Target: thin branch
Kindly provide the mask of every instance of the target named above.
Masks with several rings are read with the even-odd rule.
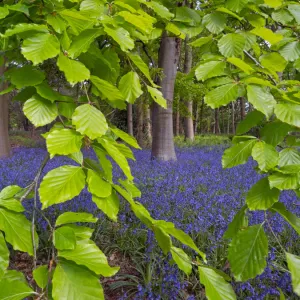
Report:
[[[256,65],[264,69],[264,67],[259,63],[260,62],[256,60],[248,51],[244,50],[243,52],[254,62],[255,62]],[[277,82],[269,75],[268,74],[268,78],[272,81],[274,85],[277,85]]]

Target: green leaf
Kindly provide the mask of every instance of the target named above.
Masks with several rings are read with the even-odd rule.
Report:
[[[300,120],[299,116],[300,112],[300,105],[296,104],[284,103],[280,103],[275,106],[275,113],[278,119],[281,120],[281,121],[297,127],[300,127]]]
[[[9,16],[9,9],[8,11],[7,7],[0,7],[0,19],[4,19],[8,14]]]
[[[225,151],[222,158],[222,164],[223,168],[231,168],[241,164],[245,164],[250,156],[252,151],[252,149],[257,141],[256,139],[251,139],[251,140],[240,143],[233,146],[225,150]]]
[[[237,12],[239,12],[248,4],[249,0],[230,0],[226,1],[226,7],[231,10]]]
[[[36,86],[35,86],[37,93],[42,97],[53,102],[57,100],[63,99],[62,98],[62,97],[59,93],[55,91],[49,86],[47,82],[44,82],[40,84]]]
[[[236,33],[225,34],[219,41],[218,44],[219,50],[225,57],[240,56],[243,54],[244,47],[246,42],[245,38],[241,35]]]
[[[127,53],[127,55],[134,64],[144,75],[149,81],[153,87],[158,87],[153,81],[150,75],[149,68],[138,54],[134,53]]]
[[[269,123],[262,128],[260,132],[261,139],[265,141],[265,142],[274,146],[276,146],[282,142],[288,133],[292,128],[291,126],[285,123],[279,122],[281,121],[276,121]]]
[[[66,10],[59,11],[60,16],[64,18],[67,22],[71,28],[74,34],[77,35],[86,29],[93,27],[93,26],[96,21],[88,16],[85,16],[82,12],[76,11],[78,10],[64,9]]]
[[[103,30],[104,29],[89,29],[82,31],[79,35],[74,38],[70,47],[68,50],[68,56],[74,59],[78,57],[81,53],[84,53],[88,51],[90,46],[95,39],[101,35],[105,34]]]
[[[80,3],[80,11],[85,15],[95,18],[99,18],[108,13],[108,9],[103,1],[99,0],[85,0]]]
[[[181,271],[182,270],[186,275],[190,275],[192,271],[192,266],[190,257],[180,248],[179,248],[172,246],[171,248],[171,252],[173,260],[175,261]]]
[[[38,127],[46,125],[50,123],[55,120],[58,115],[57,107],[56,107],[55,103],[52,103],[36,94],[31,98],[25,102],[23,109],[24,113],[29,120],[33,123],[35,127]]]
[[[121,100],[121,101],[125,100],[124,96],[118,88],[107,81],[99,78],[95,76],[91,76],[91,80],[92,82],[101,93],[104,97],[113,102],[116,101]]]
[[[180,7],[176,7],[176,15],[173,21],[181,22],[182,23],[186,23],[191,26],[195,26],[200,23],[201,19],[199,14],[194,10],[186,6],[182,6]]]
[[[163,96],[162,92],[155,88],[151,87],[147,85],[147,89],[150,94],[152,99],[163,108],[167,108],[167,102],[165,98]]]
[[[12,84],[14,85],[19,89],[29,86],[34,86],[39,84],[42,83],[45,78],[45,77],[44,73],[40,71],[35,69],[31,66],[30,65],[26,65],[26,66],[19,68],[14,69],[10,74],[10,79]]]
[[[259,59],[263,67],[264,67],[273,72],[283,72],[286,67],[288,63],[280,54],[276,52],[272,52],[261,56]]]
[[[132,176],[130,168],[128,162],[125,157],[112,143],[105,139],[99,139],[99,142],[107,152],[112,158],[120,167],[129,180],[133,180],[133,176]]]
[[[244,205],[234,217],[232,221],[228,226],[228,228],[224,234],[224,238],[227,239],[233,238],[240,230],[247,227],[248,225],[248,218],[246,214],[246,213],[248,209],[247,205]]]
[[[276,102],[274,99],[273,95],[264,87],[253,85],[248,85],[247,87],[247,91],[248,101],[259,111],[260,111],[264,114],[269,118],[273,113]]]
[[[264,0],[265,4],[273,8],[276,8],[282,5],[282,0]]]
[[[49,273],[48,269],[48,265],[44,265],[40,266],[34,270],[33,271],[33,277],[35,281],[38,285],[39,287],[43,289],[47,286],[48,282]]]
[[[59,54],[60,50],[60,44],[56,36],[52,34],[48,33],[40,33],[42,34],[37,34],[25,39],[22,45],[21,50],[22,53],[26,59],[32,61],[34,65],[40,64],[45,60],[55,57]]]
[[[17,194],[22,191],[22,188],[16,185],[11,185],[6,187],[0,191],[0,199],[7,200],[5,199],[9,199],[13,197]]]
[[[254,146],[252,150],[252,155],[254,159],[258,162],[259,169],[266,172],[272,169],[276,166],[277,166],[279,158],[279,155],[274,146],[268,144],[262,141],[258,141]]]
[[[63,54],[61,53],[57,61],[57,66],[59,67],[60,71],[64,72],[66,78],[68,82],[72,85],[77,84],[75,83],[81,82],[90,78],[90,72],[81,62],[70,59]]]
[[[118,137],[121,139],[126,143],[131,146],[137,149],[141,149],[136,140],[134,137],[121,130],[116,127],[110,127],[111,131]]]
[[[281,10],[274,11],[272,14],[272,16],[273,20],[284,25],[286,25],[292,21],[293,21],[294,18],[293,17],[288,11],[284,9],[279,9]]]
[[[134,47],[134,41],[132,40],[128,31],[121,27],[113,28],[106,26],[104,26],[104,31],[116,41],[119,45],[122,51],[127,52],[130,50],[132,50]]]
[[[122,11],[117,14],[126,20],[126,21],[134,26],[140,31],[146,34],[150,34],[150,33],[153,29],[153,19],[151,18],[144,17],[143,15],[139,15],[131,13],[128,11]]]
[[[42,32],[46,33],[49,32],[47,26],[45,25],[36,24],[26,23],[20,23],[11,28],[7,29],[5,32],[5,37],[9,37],[14,35],[17,34],[23,33],[29,31],[33,31]]]
[[[89,192],[98,197],[103,197],[103,198],[107,197],[111,195],[112,189],[111,184],[103,180],[99,174],[90,169],[89,168],[87,175],[87,180],[88,188]]]
[[[6,244],[6,242],[4,238],[3,234],[0,230],[0,282],[6,271],[9,265],[9,256],[10,254]]]
[[[176,36],[177,37],[183,39],[185,39],[186,35],[173,23],[168,23],[165,29]]]
[[[221,12],[228,14],[233,17],[239,20],[240,21],[241,21],[244,19],[238,15],[230,10],[226,9],[228,8],[223,7],[219,7],[215,10]]]
[[[74,130],[70,129],[62,129],[60,130],[54,130],[52,131],[47,135],[46,142],[48,152],[53,156],[56,155],[66,155],[78,152],[80,151],[82,144],[82,136]]]
[[[174,14],[169,11],[166,7],[159,3],[155,1],[149,1],[151,2],[144,1],[140,1],[144,4],[153,10],[158,16],[167,20],[169,20],[174,17]]]
[[[110,160],[106,158],[107,153],[105,150],[95,145],[93,147],[100,163],[107,179],[108,181],[112,182],[112,164]]]
[[[75,249],[76,245],[76,237],[74,232],[71,228],[63,226],[63,227],[58,228],[54,231],[53,242],[56,249],[61,250],[71,250]]]
[[[250,32],[258,36],[267,41],[272,45],[277,43],[281,41],[283,38],[283,36],[279,34],[275,33],[271,30],[267,28],[263,27],[257,28],[259,27],[256,27]]]
[[[67,102],[69,103],[63,102],[59,102],[58,105],[58,111],[60,115],[66,117],[67,119],[71,119],[74,112],[76,108],[76,104],[73,102]]]
[[[40,195],[40,200],[44,209],[52,205],[64,202],[70,200],[75,197],[79,195],[85,185],[85,174],[81,167],[66,165],[50,171],[43,179],[41,183],[39,191]]]
[[[218,34],[222,32],[225,28],[227,19],[226,18],[222,13],[218,12],[213,12],[213,13],[205,15],[203,19],[203,23],[206,27],[211,33]]]
[[[122,77],[119,83],[119,88],[124,97],[124,99],[128,102],[133,104],[137,98],[139,98],[143,93],[139,79],[139,77],[137,73],[131,71]]]
[[[188,246],[195,251],[202,257],[205,262],[206,259],[206,255],[201,251],[199,249],[196,245],[191,237],[183,231],[178,229],[173,226],[173,227],[166,226],[162,228],[168,233],[185,245]]]
[[[204,99],[207,104],[212,108],[218,108],[218,107],[226,105],[231,102],[236,100],[238,97],[239,86],[235,83],[229,83],[216,88],[213,90],[207,93]]]
[[[156,239],[158,243],[164,254],[165,255],[167,255],[169,251],[170,251],[172,246],[172,242],[170,237],[162,228],[158,226],[154,226],[153,229],[155,236]]]
[[[96,245],[93,241],[87,240],[77,241],[76,249],[72,250],[64,250],[58,251],[58,256],[75,262],[76,264],[85,266],[98,275],[102,275],[106,277],[110,277],[114,275],[118,272],[119,268],[117,267],[110,267],[106,257],[100,249]]]
[[[117,222],[117,218],[119,210],[120,202],[118,197],[115,191],[113,190],[110,196],[109,196],[105,198],[101,198],[94,195],[92,195],[92,201],[96,204],[98,208],[104,212],[109,218],[115,222]]]
[[[256,110],[254,110],[246,115],[245,119],[240,122],[237,127],[236,134],[240,135],[245,133],[260,123],[264,118],[264,114]]]
[[[92,214],[86,213],[68,212],[61,214],[57,219],[55,225],[56,226],[58,226],[70,223],[76,223],[83,222],[96,223],[98,219],[93,216]]]
[[[213,37],[211,36],[207,36],[209,37],[202,37],[190,43],[191,46],[196,47],[201,47],[212,41]]]
[[[76,109],[72,117],[72,123],[76,128],[77,131],[84,135],[87,135],[91,139],[95,139],[105,134],[108,129],[108,125],[104,116],[98,109],[89,104],[85,104],[76,108]]]
[[[250,65],[246,63],[242,60],[238,58],[234,57],[231,57],[226,60],[240,69],[247,74],[252,74],[250,73],[254,72],[254,70]]]
[[[4,300],[20,300],[25,299],[33,294],[34,292],[28,285],[23,274],[14,270],[8,270],[0,282],[0,299]]]
[[[300,164],[300,152],[293,148],[286,148],[279,153],[279,166],[282,167],[288,165],[295,165]]]
[[[214,269],[203,266],[199,266],[198,269],[200,277],[200,281],[205,287],[205,293],[208,300],[232,300],[236,299],[236,296],[231,285],[225,281],[224,277],[217,273]]]
[[[300,233],[300,218],[293,214],[289,211],[287,210],[283,203],[279,202],[277,202],[272,206],[271,210],[280,214],[295,230],[299,235]]]
[[[138,188],[134,183],[129,181],[128,179],[126,180],[119,179],[118,181],[119,181],[126,190],[130,193],[133,198],[141,198],[142,193],[141,192]]]
[[[246,198],[246,202],[250,210],[266,210],[270,208],[274,203],[279,201],[279,198],[280,192],[278,189],[274,188],[270,188],[269,182],[267,177],[265,177],[257,182],[255,185],[253,185],[247,194]]]
[[[276,172],[269,176],[269,179],[270,187],[273,188],[275,187],[280,190],[295,189],[297,189],[299,186],[299,182],[298,184],[299,179],[297,174],[285,174],[278,172]]]
[[[300,24],[300,5],[298,4],[289,4],[288,7],[289,12],[293,15],[298,24]]]
[[[26,218],[23,214],[18,213],[14,212],[1,208],[0,209],[0,229],[5,233],[5,237],[6,241],[12,245],[14,249],[29,253],[31,255],[33,255],[33,249],[31,233],[31,224]],[[37,236],[37,234],[34,235]]]
[[[222,61],[210,61],[208,62],[204,62],[203,64],[201,63],[195,70],[195,75],[198,81],[199,80],[204,81],[207,79],[212,78],[218,76],[225,75],[224,70],[226,66],[226,63]]]
[[[47,17],[47,23],[52,26],[52,27],[57,33],[61,34],[66,31],[65,30],[67,25],[64,20],[61,16],[57,14],[55,15],[53,14],[49,14]]]
[[[0,197],[0,207],[3,207],[9,210],[17,212],[24,212],[25,210],[20,201],[16,199],[12,198],[2,199]]]
[[[300,257],[286,252],[286,256],[288,267],[291,273],[293,290],[299,297],[300,295]],[[299,10],[299,15],[300,13],[300,8]]]
[[[95,299],[104,300],[104,295],[103,290],[98,277],[92,272],[86,268],[78,265],[72,262],[60,260],[55,270],[53,278],[53,287],[52,291],[53,299],[58,300],[58,299],[71,300],[77,299],[84,300],[88,300]]]
[[[300,56],[300,46],[298,41],[293,41],[295,42],[288,43],[279,50],[279,53],[288,61],[293,61],[297,60]]]
[[[237,281],[245,281],[249,279],[253,278],[262,273],[267,265],[266,260],[268,253],[268,240],[264,232],[262,223],[259,225],[251,226],[244,230],[239,231],[237,235],[233,239],[229,246],[228,258],[230,263],[231,269]]]

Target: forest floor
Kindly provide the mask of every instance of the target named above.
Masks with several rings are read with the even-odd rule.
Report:
[[[176,226],[192,236],[199,248],[207,253],[210,264],[228,273],[230,269],[226,258],[228,241],[224,241],[223,235],[236,212],[244,205],[245,197],[248,190],[260,177],[254,170],[255,162],[251,161],[244,165],[228,170],[222,170],[221,159],[224,146],[214,146],[177,148],[178,162],[161,163],[150,160],[149,150],[135,151],[136,161],[130,161],[136,184],[142,191],[141,201],[155,218],[174,222]],[[187,279],[174,265],[170,264],[170,256],[164,257],[158,247],[153,235],[134,217],[126,203],[122,202],[118,223],[112,223],[95,206],[88,191],[84,190],[80,195],[71,201],[51,207],[44,212],[53,223],[57,216],[67,210],[92,212],[101,219],[96,223],[93,239],[106,254],[112,265],[121,265],[121,270],[113,279],[103,278],[107,299],[203,299],[203,290],[195,272]],[[269,247],[268,267],[262,275],[245,283],[232,282],[239,299],[274,299],[279,299],[279,288],[291,299],[298,299],[292,294],[289,274],[285,272],[284,255],[269,231],[265,228],[270,240]],[[0,188],[13,184],[24,187],[31,182],[46,152],[40,148],[21,148],[13,149],[13,158],[0,160]],[[273,230],[278,237],[282,245],[292,253],[299,255],[299,237],[278,215],[270,215],[269,219]],[[38,221],[38,230],[40,234],[40,249],[44,249],[39,259],[44,260],[47,254],[48,238],[45,221],[39,216]],[[29,258],[19,253],[12,253],[14,261],[11,267],[26,272],[29,279],[31,277],[28,266],[31,262]],[[281,201],[296,214],[300,217],[300,207],[296,205],[297,199],[293,193],[285,192],[281,194]],[[57,156],[46,165],[45,172],[62,165],[71,163],[69,159]],[[264,217],[261,212],[249,214],[250,224],[261,223]],[[116,166],[113,173],[116,178],[124,176]],[[29,217],[32,203],[28,200],[25,204]],[[89,151],[85,155],[94,156]]]

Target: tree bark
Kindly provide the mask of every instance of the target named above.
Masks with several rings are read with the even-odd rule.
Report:
[[[199,112],[199,104],[197,101],[196,106],[196,112],[195,116],[194,131],[194,135],[198,134],[197,133],[198,128]]]
[[[143,148],[144,146],[144,135],[143,131],[144,123],[143,104],[143,101],[141,97],[136,103],[137,121],[137,131],[136,135],[138,144]]]
[[[184,118],[184,123],[185,139],[193,141],[194,139],[193,117],[193,103],[192,99],[186,99],[185,103],[188,114],[188,116]],[[184,73],[186,74],[190,73],[192,66],[192,48],[188,45],[189,40],[188,35],[185,40],[185,56],[184,69]],[[191,98],[189,97],[191,96],[187,95],[188,98]]]
[[[219,109],[215,109],[215,134],[220,134],[219,118]]]
[[[146,145],[147,147],[151,146],[152,140],[152,128],[151,119],[151,115],[149,107],[150,106],[146,103],[144,103],[143,106],[144,110],[143,114],[144,118],[145,134],[146,141],[147,145]]]
[[[158,83],[161,87],[162,94],[167,101],[167,108],[165,109],[160,106],[155,102],[153,105],[153,114],[152,118],[153,122],[153,128],[152,157],[163,161],[176,160],[176,156],[174,144],[173,123],[173,105],[175,81],[180,52],[180,39],[173,37],[168,37],[165,31],[162,37],[159,53],[159,63],[158,67],[162,69],[164,74],[162,80]]]
[[[8,131],[9,125],[9,108],[8,110],[9,102],[9,94],[4,94],[6,95],[0,95],[0,158],[9,157],[11,154],[11,150],[9,138],[9,129]],[[5,63],[4,65],[0,67],[0,76],[3,76],[5,69]],[[1,91],[7,88],[8,84],[4,83],[0,86]]]
[[[241,120],[244,120],[245,116],[245,100],[242,96],[240,99],[240,107],[241,111],[240,109],[241,115]]]
[[[235,111],[234,102],[232,102],[232,134],[235,134]]]
[[[202,126],[203,124],[203,120],[204,104],[204,98],[202,98],[201,108],[200,115],[199,125],[200,125],[199,131],[201,134],[203,130]]]
[[[133,116],[132,111],[133,107],[131,103],[128,103],[127,106],[127,122],[128,134],[132,135],[133,137]]]

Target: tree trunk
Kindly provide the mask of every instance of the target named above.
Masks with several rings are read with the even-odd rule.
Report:
[[[144,135],[143,131],[144,123],[143,104],[143,100],[141,97],[136,103],[137,121],[137,131],[136,135],[138,144],[143,148],[144,146]]]
[[[190,99],[186,99],[185,104],[187,109],[188,115],[189,116],[185,117],[184,122],[185,139],[193,141],[194,139],[193,117],[193,101]],[[192,66],[192,49],[189,45],[189,40],[188,35],[185,40],[185,56],[184,69],[184,73],[186,74],[190,73]],[[188,98],[190,98],[190,95],[187,95]]]
[[[159,53],[159,63],[158,67],[162,69],[164,74],[162,80],[158,83],[161,87],[162,94],[167,101],[167,108],[165,109],[160,106],[155,102],[153,105],[153,114],[152,118],[153,122],[153,129],[152,158],[154,158],[165,161],[172,160],[176,160],[176,156],[174,144],[173,127],[173,104],[175,80],[177,72],[177,67],[179,59],[180,49],[180,39],[173,37],[168,37],[165,31],[162,37]]]
[[[6,95],[0,95],[0,158],[9,157],[11,154],[11,150],[9,138],[9,130],[8,132],[9,123],[8,125],[9,119],[9,112],[8,108],[9,100],[9,94],[4,94]],[[5,69],[5,63],[4,65],[0,67],[0,76],[3,76]],[[3,83],[0,87],[1,91],[7,88],[7,84]]]
[[[241,120],[244,120],[245,116],[245,100],[242,96],[240,99],[240,107],[241,111],[240,109],[241,115]]]
[[[219,118],[219,109],[215,109],[215,134],[220,134]]]
[[[132,135],[133,137],[133,115],[132,111],[133,107],[131,103],[128,103],[127,106],[127,122],[128,134]]]
[[[228,112],[227,125],[227,133],[229,136],[230,132],[230,113],[231,115],[230,110],[229,104],[227,107],[228,108]]]
[[[232,134],[235,134],[235,111],[234,102],[232,102]]]
[[[195,117],[194,130],[194,135],[198,134],[197,133],[198,128],[199,112],[199,104],[197,101],[196,106],[196,113]]]
[[[201,108],[200,115],[199,125],[200,125],[199,131],[201,134],[203,130],[202,126],[203,124],[203,120],[204,104],[204,98],[202,98]]]
[[[145,133],[146,145],[147,147],[151,146],[152,140],[152,130],[151,119],[151,115],[149,107],[150,106],[146,103],[143,104],[144,112],[143,111],[144,121]]]

